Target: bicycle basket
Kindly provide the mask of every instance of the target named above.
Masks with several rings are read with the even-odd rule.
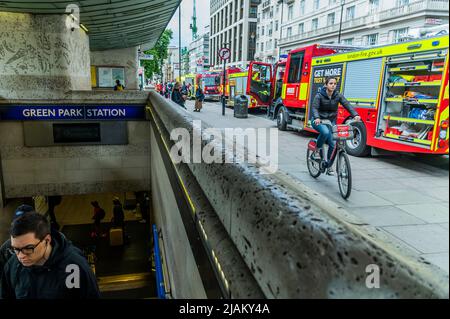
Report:
[[[354,134],[353,129],[351,126],[352,125],[335,125],[333,128],[333,139],[336,140],[349,140],[354,138]]]

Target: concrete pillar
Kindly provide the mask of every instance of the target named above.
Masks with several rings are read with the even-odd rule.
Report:
[[[126,89],[135,90],[139,90],[138,75],[139,62],[138,55],[138,47],[132,47],[128,48],[100,51],[91,51],[91,65],[97,67],[105,66],[110,67],[125,67],[125,83]]]
[[[0,12],[0,99],[42,98],[44,99],[59,98],[66,92],[72,90],[90,90],[90,72],[89,41],[87,34],[80,28],[71,29],[66,26],[66,15],[41,15],[17,13]]]

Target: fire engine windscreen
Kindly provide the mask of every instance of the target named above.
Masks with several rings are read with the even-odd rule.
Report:
[[[220,85],[220,76],[215,76],[217,77],[211,77],[203,78],[203,82],[205,86],[213,86]]]

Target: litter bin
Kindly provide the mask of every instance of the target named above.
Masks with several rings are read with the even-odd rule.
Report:
[[[248,118],[248,98],[244,95],[239,95],[234,97],[234,117],[239,118]]]

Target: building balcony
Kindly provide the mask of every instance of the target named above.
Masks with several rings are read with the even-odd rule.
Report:
[[[271,1],[269,0],[265,0],[262,5],[263,10],[264,9],[269,7],[271,3]]]
[[[434,14],[448,16],[448,10],[449,0],[421,0],[407,5],[394,8],[387,10],[370,12],[365,16],[348,21],[342,23],[342,32],[347,31],[352,29],[368,27],[372,28],[378,24],[382,24],[393,19],[400,20],[398,19],[417,15]],[[310,31],[288,37],[285,37],[280,40],[280,46],[314,38],[330,36],[339,31],[339,23],[336,24]]]

